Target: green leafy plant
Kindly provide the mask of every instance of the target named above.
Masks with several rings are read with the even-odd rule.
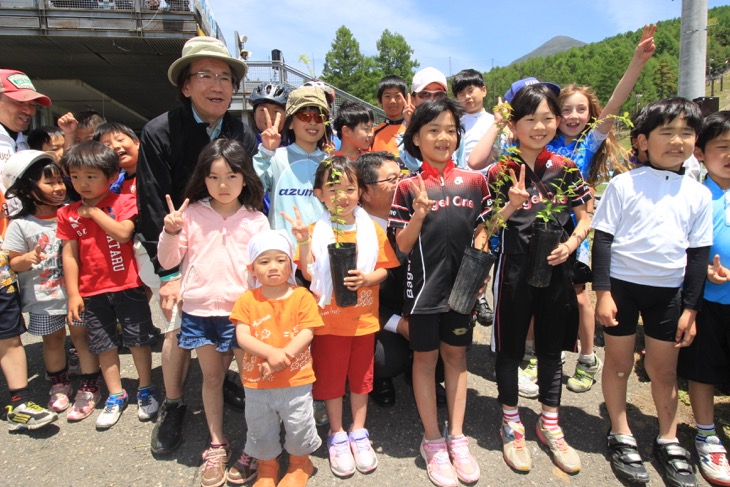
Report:
[[[341,244],[340,240],[344,234],[343,226],[347,224],[342,217],[343,208],[339,203],[339,197],[345,192],[340,189],[335,189],[331,199],[333,209],[330,212],[330,219],[335,237],[335,247],[340,248]],[[341,171],[334,167],[331,159],[327,159],[321,163],[329,166],[329,174],[325,185],[334,188],[340,183],[342,176]]]

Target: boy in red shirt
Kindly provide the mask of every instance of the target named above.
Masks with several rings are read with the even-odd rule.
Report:
[[[122,344],[130,348],[139,377],[138,400],[138,416],[141,421],[151,419],[156,415],[158,406],[151,380],[151,355],[150,344],[154,338],[152,321],[144,289],[140,280],[135,260],[132,240],[137,212],[136,201],[134,195],[116,195],[109,190],[110,184],[118,179],[119,169],[118,156],[113,150],[96,141],[87,141],[76,145],[69,150],[64,160],[65,171],[69,174],[74,188],[83,199],[58,210],[57,237],[63,241],[63,271],[69,299],[69,318],[85,322],[88,327],[90,352],[99,356],[102,373],[110,394],[104,409],[97,419],[96,429],[108,429],[117,422],[128,401],[127,392],[122,389],[118,348]],[[122,341],[117,332],[117,322],[122,324]]]

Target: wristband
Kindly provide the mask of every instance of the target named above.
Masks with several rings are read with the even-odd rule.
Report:
[[[297,245],[305,245],[310,243],[311,242],[311,238],[306,239],[308,240],[302,241],[297,241]]]
[[[174,280],[178,279],[182,276],[181,275],[179,271],[176,272],[168,275],[162,276],[159,278],[161,282],[165,282]]]

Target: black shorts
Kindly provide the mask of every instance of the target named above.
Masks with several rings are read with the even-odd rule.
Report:
[[[578,310],[576,294],[572,282],[573,262],[569,261],[553,267],[550,285],[545,288],[537,288],[527,284],[528,258],[527,254],[501,254],[496,265],[493,285],[495,306],[495,315],[492,344],[495,351],[515,360],[521,360],[524,354],[524,346],[531,319],[535,316],[535,346],[537,355],[554,358],[560,356],[561,350],[574,351],[576,347],[578,324]]]
[[[611,278],[611,293],[617,309],[616,319],[619,325],[611,327],[603,327],[604,333],[613,336],[628,336],[636,334],[639,316],[641,316],[645,335],[660,341],[674,342],[679,318],[682,311],[681,306],[681,292],[679,288],[656,287],[638,284]]]
[[[148,345],[154,342],[155,338],[150,310],[144,287],[135,288],[114,292],[104,293],[84,298],[85,311],[84,318],[88,328],[89,340],[89,351],[97,355],[112,349],[117,348],[122,344],[127,347],[136,347]],[[121,326],[121,342],[117,326],[118,322]]]
[[[572,277],[574,285],[583,285],[589,282],[592,282],[592,270],[590,266],[582,262],[575,260],[573,268]]]
[[[13,284],[0,288],[0,339],[4,339],[13,338],[22,335],[27,330],[22,315],[21,310],[20,295],[17,284]]]
[[[696,329],[697,333],[694,340],[690,346],[679,350],[678,376],[701,383],[716,385],[722,385],[730,382],[730,305],[703,300],[702,307],[696,318]]]
[[[409,341],[411,350],[422,352],[438,350],[441,342],[454,346],[468,346],[472,343],[473,331],[470,315],[465,315],[451,311],[442,313],[409,315]]]

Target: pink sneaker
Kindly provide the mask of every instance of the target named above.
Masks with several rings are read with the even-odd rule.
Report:
[[[52,386],[49,393],[50,396],[48,404],[48,409],[55,412],[60,412],[64,411],[69,407],[70,403],[69,397],[73,391],[71,384],[63,384],[59,383]]]
[[[438,487],[458,487],[458,478],[455,470],[449,459],[449,455],[445,439],[441,438],[437,440],[428,441],[424,438],[420,445],[420,453],[427,465],[427,471],[429,479]]]
[[[480,477],[480,468],[475,458],[470,451],[469,446],[469,441],[466,436],[462,435],[457,437],[446,436],[446,440],[449,456],[458,477],[463,483],[469,484],[477,482]]]
[[[78,390],[75,397],[73,407],[67,412],[67,421],[80,421],[92,414],[101,398],[101,393],[98,391],[93,393],[88,391]]]

